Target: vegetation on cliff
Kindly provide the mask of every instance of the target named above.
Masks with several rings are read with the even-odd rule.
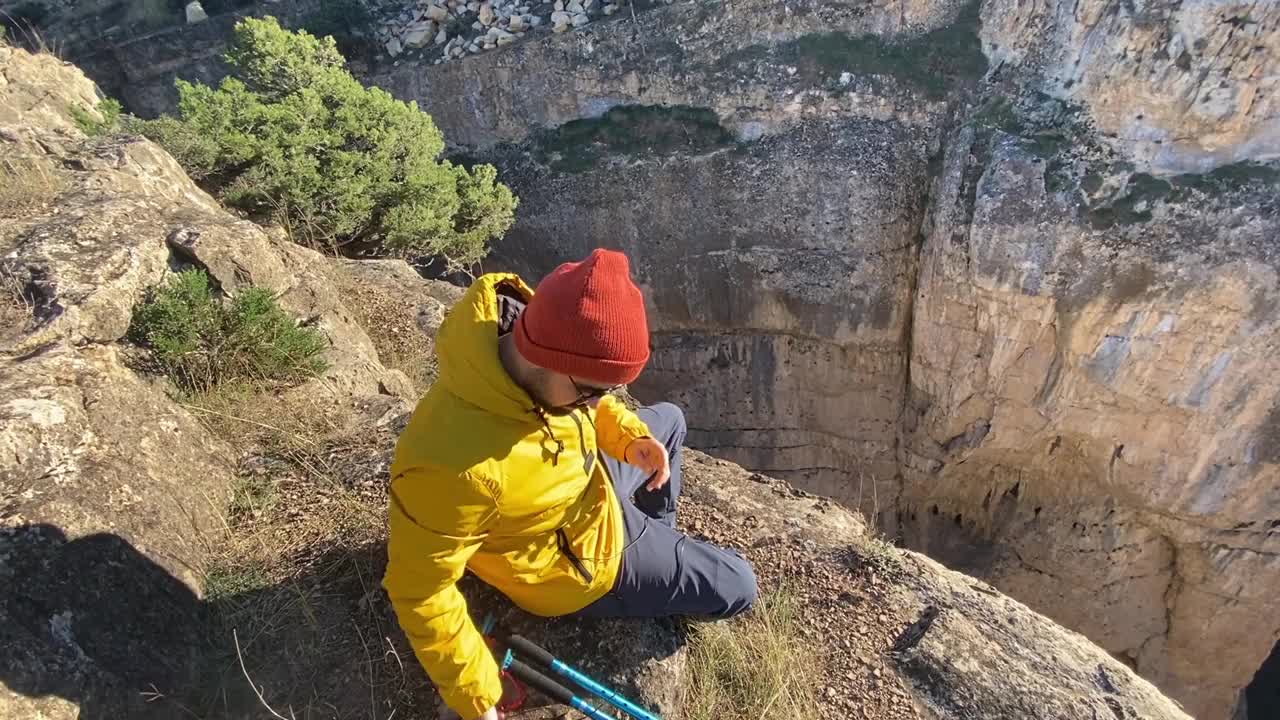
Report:
[[[146,301],[135,309],[130,330],[132,339],[150,348],[155,361],[179,386],[189,391],[206,392],[225,382],[234,381],[256,384],[277,381],[297,381],[313,376],[324,370],[325,364],[320,356],[326,344],[322,335],[313,329],[301,327],[280,308],[270,291],[252,287],[224,305],[211,292],[208,276],[200,269],[180,272],[169,284],[151,291]]]
[[[377,245],[403,256],[440,256],[466,267],[486,256],[488,243],[506,231],[513,221],[517,200],[489,164],[467,169],[439,159],[445,141],[429,115],[377,88],[365,88],[348,72],[333,39],[283,29],[273,17],[240,21],[227,57],[233,73],[215,88],[179,80],[179,116],[137,123],[143,133],[165,146],[190,174],[229,205],[255,215],[274,217],[301,243],[334,251],[353,245]]]

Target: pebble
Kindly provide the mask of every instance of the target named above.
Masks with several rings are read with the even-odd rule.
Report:
[[[526,23],[524,17],[520,15],[512,15],[508,23],[508,28],[512,31],[520,31],[526,27]]]
[[[485,26],[478,20],[472,23],[472,28],[476,30],[484,30]]]
[[[580,27],[584,26],[590,22],[590,18],[584,13],[573,15],[572,23],[574,27]]]
[[[567,13],[563,11],[554,11],[551,16],[551,22],[556,28],[556,32],[562,32],[561,28],[567,28],[572,19],[572,17]]]
[[[479,22],[486,26],[492,25],[495,19],[495,13],[492,4],[489,2],[484,2],[479,9]]]
[[[528,21],[531,26],[536,27],[540,26],[543,22],[543,18],[539,16],[534,15],[529,17]]]
[[[402,50],[401,44],[398,38],[393,37],[385,43],[388,54],[394,57],[400,54]]]
[[[480,2],[477,0],[472,0],[467,3],[467,9],[471,12],[478,12],[480,7]]]
[[[618,11],[618,7],[615,5],[609,4],[604,6],[602,10],[603,14],[607,15],[611,15]]]
[[[444,7],[437,5],[429,5],[426,10],[426,16],[435,21],[440,23],[447,22],[449,15],[448,10]]]
[[[447,30],[443,28],[441,29],[435,38],[435,44],[438,45],[445,43],[449,39],[448,36]]]
[[[563,0],[555,0],[553,8],[555,12],[564,12],[565,8]]]
[[[565,6],[564,10],[572,15],[580,14],[585,12],[582,2],[579,0],[572,0]]]

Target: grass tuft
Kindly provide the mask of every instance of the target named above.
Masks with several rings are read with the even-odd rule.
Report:
[[[63,187],[62,179],[45,161],[32,157],[10,157],[0,159],[0,218],[20,218],[39,213],[53,201]]]
[[[180,272],[168,285],[150,290],[144,303],[135,309],[129,337],[150,349],[158,365],[181,389],[200,394],[232,381],[262,388],[274,383],[293,383],[320,374],[327,367],[321,356],[327,342],[316,330],[300,326],[279,307],[272,293],[262,288],[249,289],[225,304],[213,296],[206,273],[198,270]]]
[[[796,601],[785,592],[775,592],[761,598],[749,613],[733,621],[694,625],[689,651],[689,683],[685,707],[688,720],[779,720],[820,716],[816,692],[821,676],[816,650],[801,637]]]

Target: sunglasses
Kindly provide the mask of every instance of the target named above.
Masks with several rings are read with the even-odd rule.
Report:
[[[577,404],[585,403],[595,399],[601,398],[606,395],[621,389],[624,385],[620,384],[606,387],[597,387],[580,385],[572,376],[568,376],[575,389],[578,393]]]

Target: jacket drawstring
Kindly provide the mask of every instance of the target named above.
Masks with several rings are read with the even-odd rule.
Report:
[[[553,453],[553,458],[552,462],[553,466],[558,464],[559,457],[565,448],[564,442],[556,437],[547,418],[544,410],[537,406],[535,406],[530,409],[539,419],[542,424],[542,429],[548,439],[555,443],[556,449]]]

